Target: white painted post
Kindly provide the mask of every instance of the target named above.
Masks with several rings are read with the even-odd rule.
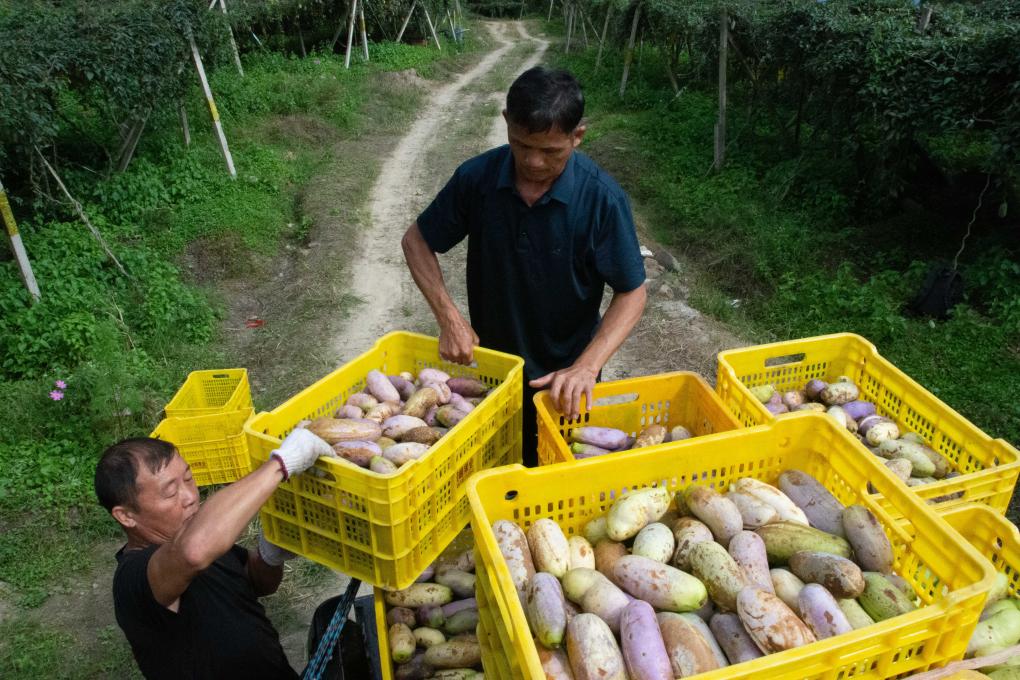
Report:
[[[186,108],[183,101],[179,101],[179,112],[182,129],[184,145],[189,148],[191,141],[191,137]]]
[[[239,56],[239,52],[232,29],[228,21],[227,25],[233,58],[237,69],[242,78],[244,76],[243,67]],[[227,14],[227,10],[225,4],[225,0],[218,0],[219,6],[225,17]],[[212,0],[214,5],[217,1],[217,0]],[[210,5],[211,10],[213,5]]]
[[[575,6],[572,3],[567,10],[566,25],[566,38],[564,52],[569,54],[574,27]]]
[[[441,45],[433,23],[428,12],[427,8],[422,4],[422,9],[425,15],[428,27],[429,27],[431,34],[437,47],[437,49],[441,51]]]
[[[412,4],[396,38],[395,42],[400,43],[403,35],[408,25],[414,11],[417,5],[417,0],[413,0]]]
[[[359,6],[359,25],[360,35],[363,51],[363,58],[367,63],[369,60],[369,51],[367,41],[366,24],[364,10],[366,0],[362,0]]]
[[[227,141],[206,75],[200,54],[191,31],[189,29],[188,38],[194,63],[210,112],[217,138],[231,178],[236,180],[236,171]]]
[[[640,17],[641,7],[639,3],[635,10],[628,44],[625,53],[624,66],[619,93],[620,98],[624,96],[630,68],[633,60],[633,54]]]
[[[722,169],[725,161],[727,89],[727,57],[729,22],[727,13],[723,11],[720,17],[719,40],[718,89],[718,117],[715,129],[715,148],[713,168],[718,171]]]
[[[595,68],[598,70],[600,66],[607,34],[608,27],[612,8],[611,4],[608,4],[606,14],[599,44]]]
[[[348,21],[348,16],[344,16],[346,17],[338,24],[330,43],[329,49],[331,53],[335,47],[335,45]],[[350,10],[350,6],[348,6],[348,14]]]
[[[348,34],[345,58],[345,69],[349,69],[351,58],[351,54],[353,47],[354,31],[358,0],[352,0],[351,9],[348,19]]]
[[[29,260],[3,185],[0,182],[0,211],[6,230],[11,249],[17,262],[22,280],[31,297],[32,302],[38,302],[42,297]]]

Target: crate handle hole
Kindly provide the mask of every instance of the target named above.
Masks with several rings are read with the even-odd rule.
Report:
[[[230,377],[229,374],[222,373],[218,373],[211,376],[215,379],[225,379]]]
[[[518,494],[519,493],[515,490],[510,490],[512,491],[508,491],[505,495],[505,500],[510,501],[511,501],[515,500]]]
[[[768,358],[765,361],[765,367],[773,367],[802,362],[806,358],[806,354],[802,352],[802,353],[791,354]]]

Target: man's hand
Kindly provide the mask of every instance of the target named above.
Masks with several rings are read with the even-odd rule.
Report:
[[[467,365],[473,361],[473,348],[479,344],[479,338],[468,322],[459,313],[457,318],[448,323],[441,325],[439,340],[439,353],[442,358],[455,363]]]
[[[556,371],[529,382],[530,386],[537,389],[549,388],[552,400],[562,414],[569,415],[572,420],[578,419],[580,414],[580,400],[583,393],[585,397],[586,410],[590,411],[592,404],[592,393],[598,371],[576,363],[570,367]]]
[[[295,553],[282,548],[268,541],[265,537],[263,530],[260,529],[257,549],[260,559],[267,565],[273,567],[281,567],[285,561],[298,557]]]
[[[336,455],[331,446],[325,441],[308,430],[303,428],[296,428],[285,438],[278,449],[272,452],[271,456],[280,460],[285,470],[285,477],[288,478],[293,475],[303,472],[312,466],[320,456],[336,457]]]

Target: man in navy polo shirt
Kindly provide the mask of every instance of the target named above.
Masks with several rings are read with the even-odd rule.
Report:
[[[592,389],[602,369],[638,322],[646,303],[645,273],[627,196],[617,183],[588,157],[576,151],[587,129],[581,122],[585,102],[578,81],[566,71],[535,67],[523,73],[511,86],[503,115],[507,123],[509,143],[466,161],[404,235],[402,245],[410,271],[440,325],[440,355],[449,360],[469,364],[475,346],[480,345],[519,355],[525,359],[524,463],[536,465],[536,423],[532,397],[535,390],[548,388],[561,413],[578,417],[582,394],[590,406]],[[445,252],[468,237],[467,283],[470,324],[448,294],[436,254]],[[603,319],[599,315],[605,285],[612,287],[613,296]]]

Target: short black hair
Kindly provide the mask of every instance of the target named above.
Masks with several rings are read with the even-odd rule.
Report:
[[[167,465],[176,453],[176,447],[169,442],[146,437],[126,439],[111,446],[104,452],[96,468],[94,481],[95,491],[100,504],[110,512],[117,504],[137,509],[137,491],[136,482],[140,461],[154,475]]]
[[[522,73],[512,84],[508,93],[506,110],[509,121],[526,129],[530,133],[550,131],[554,126],[564,133],[572,133],[582,119],[584,112],[584,97],[579,83],[571,73],[565,70],[536,66]]]

